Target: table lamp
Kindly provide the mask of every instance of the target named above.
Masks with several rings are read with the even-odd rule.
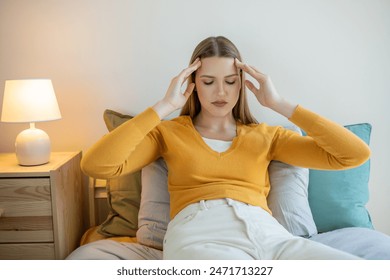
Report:
[[[62,119],[51,80],[47,79],[29,79],[27,80],[9,80],[5,82],[5,86],[1,118],[1,122],[20,123],[30,123],[30,128],[25,130],[18,134],[15,144],[16,156],[19,164],[25,166],[31,166],[44,164],[50,161],[51,146],[50,139],[47,133],[42,130],[35,127],[35,122],[48,121]]]

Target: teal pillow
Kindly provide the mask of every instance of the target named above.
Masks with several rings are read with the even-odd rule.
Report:
[[[370,171],[370,160],[360,166],[352,169],[340,171],[309,170],[309,182],[308,193],[309,203],[318,232],[325,232],[337,229],[349,227],[356,227],[373,228],[369,213],[365,206],[369,198],[368,184]],[[351,125],[344,126],[368,144],[369,144],[372,125],[366,123]]]

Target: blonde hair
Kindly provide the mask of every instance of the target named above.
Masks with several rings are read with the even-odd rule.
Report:
[[[226,38],[222,36],[216,37],[209,37],[200,42],[195,49],[193,53],[189,64],[192,64],[196,58],[221,57],[237,58],[242,61],[240,53],[234,44]],[[249,108],[246,95],[246,88],[244,83],[245,79],[244,72],[240,71],[241,88],[238,100],[232,111],[233,111],[233,117],[237,120],[244,124],[258,123],[256,119],[251,115]],[[201,105],[196,90],[193,92],[182,109],[180,115],[187,115],[193,118],[197,116],[201,109]],[[188,78],[188,83],[195,82],[195,78],[196,72]]]

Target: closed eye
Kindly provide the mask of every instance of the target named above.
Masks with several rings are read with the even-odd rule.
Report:
[[[229,85],[234,85],[236,82],[236,80],[231,80],[233,81],[226,80],[225,82]],[[213,84],[214,81],[212,80],[210,81],[204,81],[202,82],[206,85],[210,85]]]

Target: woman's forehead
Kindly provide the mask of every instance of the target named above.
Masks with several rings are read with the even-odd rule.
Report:
[[[200,76],[202,75],[215,76],[215,77],[220,76],[226,76],[239,73],[238,72],[238,70],[234,62],[234,58],[222,57],[210,57],[201,59],[202,64],[201,65],[201,66],[197,71]]]

